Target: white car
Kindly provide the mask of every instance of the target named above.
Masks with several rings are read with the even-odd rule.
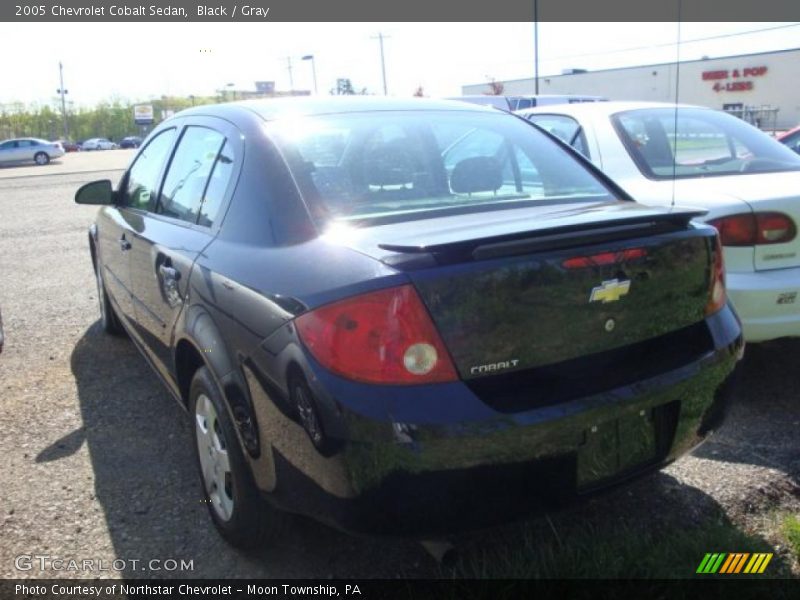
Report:
[[[581,152],[639,201],[647,204],[697,206],[709,210],[703,220],[718,228],[723,246],[729,296],[742,320],[746,341],[757,342],[787,336],[800,336],[800,239],[797,235],[797,224],[800,220],[800,156],[759,130],[732,115],[706,108],[661,103],[613,101],[543,107],[517,112]]]
[[[0,165],[7,165],[28,162],[34,162],[39,165],[47,165],[52,159],[62,157],[65,153],[64,149],[60,143],[56,142],[51,142],[36,138],[22,138],[7,140],[0,142]]]
[[[81,150],[107,150],[116,149],[118,145],[105,138],[92,138],[85,141],[81,144]]]

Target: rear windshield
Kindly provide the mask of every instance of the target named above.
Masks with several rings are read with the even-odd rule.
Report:
[[[686,178],[758,172],[774,172],[800,170],[800,157],[763,132],[735,117],[719,111],[685,108],[660,108],[635,110],[616,114],[611,118],[615,128],[632,158],[645,176],[655,179]]]
[[[302,118],[272,123],[270,128],[315,219],[320,222],[384,220],[400,221],[465,211],[472,212],[526,206],[537,203],[594,202],[611,200],[615,197],[594,175],[568,152],[529,124],[509,114],[474,111],[376,112]]]

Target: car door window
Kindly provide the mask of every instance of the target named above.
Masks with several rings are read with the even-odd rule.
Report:
[[[157,213],[192,223],[196,223],[200,214],[205,192],[225,139],[221,133],[205,127],[189,126],[184,132],[169,167],[161,193]]]
[[[527,117],[534,123],[573,147],[579,152],[588,158],[590,157],[588,147],[583,130],[579,123],[574,119],[565,115],[541,114],[534,114]]]
[[[218,155],[205,191],[199,217],[198,224],[211,227],[216,220],[227,189],[233,174],[233,169],[235,162],[234,148],[227,141]]]
[[[133,208],[152,211],[154,209],[160,173],[167,158],[175,137],[175,129],[169,129],[154,137],[139,155],[129,171],[123,190],[122,204],[128,207]]]

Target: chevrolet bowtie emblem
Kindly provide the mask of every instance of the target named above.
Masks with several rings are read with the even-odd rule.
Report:
[[[593,288],[590,297],[590,302],[595,302],[599,301],[603,303],[607,303],[617,301],[629,292],[631,284],[630,280],[619,281],[617,278],[612,280],[604,281],[601,285]]]

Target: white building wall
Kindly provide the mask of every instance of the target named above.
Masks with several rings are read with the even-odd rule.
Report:
[[[795,50],[684,62],[680,64],[679,102],[722,109],[724,104],[742,104],[746,107],[773,107],[778,109],[775,126],[779,129],[787,129],[800,123],[800,48]],[[612,100],[636,100],[674,102],[676,93],[675,84],[678,68],[674,63],[564,75],[540,77],[539,94],[575,94],[604,96]],[[504,93],[508,95],[534,95],[535,81],[531,79],[504,81]],[[461,92],[465,95],[489,93],[489,84],[464,85]],[[703,73],[725,72],[726,78],[704,80]],[[714,86],[717,82],[721,89],[715,91]],[[755,70],[765,67],[765,72]]]

